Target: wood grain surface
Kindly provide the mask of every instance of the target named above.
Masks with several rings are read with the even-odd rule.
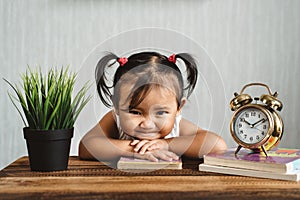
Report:
[[[232,176],[212,173],[200,172],[197,169],[199,161],[184,160],[184,170],[166,170],[162,169],[155,171],[120,171],[96,161],[84,161],[80,160],[76,157],[71,157],[68,170],[52,172],[34,172],[30,171],[29,165],[27,157],[22,157],[4,169],[0,173],[0,199],[105,199],[205,199],[300,199],[300,183],[296,182],[265,179],[237,176]]]

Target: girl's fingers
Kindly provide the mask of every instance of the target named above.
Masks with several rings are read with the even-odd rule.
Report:
[[[166,155],[171,158],[173,159],[171,160],[178,160],[179,158],[179,156],[172,152],[168,151],[166,151]]]
[[[159,145],[156,143],[152,144],[148,147],[147,151],[148,150],[151,151],[152,150],[159,149]]]
[[[134,158],[144,159],[147,160],[155,162],[159,161],[158,160],[158,158],[152,154],[150,153],[142,154],[138,153],[134,153]]]
[[[146,143],[145,143],[141,148],[139,152],[139,153],[144,154],[145,152],[151,150],[149,148],[154,144],[152,143],[154,142],[150,141]]]
[[[167,161],[178,160],[179,158],[175,153],[165,150],[155,150],[151,152],[146,152],[148,153],[152,153],[155,157],[160,159],[163,160]]]
[[[139,152],[142,147],[148,142],[150,141],[147,140],[141,140],[143,141],[139,141],[136,145],[134,149],[135,152]]]
[[[161,148],[157,141],[149,141],[145,144],[144,145],[140,150],[140,153],[145,153],[145,152],[154,150],[161,149]]]
[[[156,156],[157,156],[161,159],[167,161],[172,161],[173,160],[171,156],[170,158],[169,155],[164,152],[160,151],[159,150],[156,154]]]
[[[129,144],[133,146],[139,143],[141,141],[139,140],[134,140]]]
[[[156,150],[152,151],[147,151],[147,152],[143,154],[139,153],[134,153],[134,157],[137,158],[148,160],[155,162],[159,161],[160,160],[170,161],[174,160],[178,160],[179,158],[175,153],[165,150],[159,151],[161,150]]]
[[[153,155],[152,154],[148,154],[147,157],[147,159],[154,162],[158,162],[159,159],[157,158]]]

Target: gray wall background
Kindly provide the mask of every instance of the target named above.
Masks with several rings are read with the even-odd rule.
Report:
[[[219,133],[226,141],[229,147],[235,146],[229,132],[229,122],[232,115],[228,105],[235,91],[239,92],[244,84],[256,81],[268,84],[273,91],[278,91],[280,100],[285,104],[281,114],[285,123],[285,134],[280,144],[281,147],[300,148],[298,123],[300,118],[299,105],[300,91],[298,87],[300,83],[300,1],[294,0],[200,0],[125,0],[119,1],[91,0],[0,0],[0,78],[4,77],[14,83],[19,82],[19,73],[25,72],[27,65],[34,66],[40,65],[45,70],[53,66],[63,66],[70,65],[72,70],[79,71],[78,84],[90,79],[93,81],[94,59],[91,52],[97,51],[97,46],[113,36],[137,29],[150,28],[156,28],[166,30],[186,36],[203,48],[203,52],[199,52],[199,57],[203,56],[211,62],[213,67],[204,69],[202,80],[208,84],[201,84],[191,99],[191,103],[186,109],[186,117],[204,127]],[[10,87],[1,79],[0,84],[0,103],[1,107],[0,122],[0,169],[21,156],[27,155],[26,146],[22,131],[23,125],[21,119],[6,94]],[[76,155],[78,143],[83,134],[95,124],[106,110],[99,104],[96,94],[92,86],[91,93],[94,97],[76,123],[75,135],[72,141],[71,154]],[[193,100],[198,106],[196,115],[193,109]],[[142,41],[147,36],[139,35],[138,40]],[[221,115],[212,118],[212,111]],[[248,90],[255,93],[263,90]],[[216,85],[212,80],[217,77]],[[128,43],[136,42],[134,39]],[[157,37],[154,33],[153,38]]]

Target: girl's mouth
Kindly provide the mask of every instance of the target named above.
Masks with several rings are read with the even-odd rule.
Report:
[[[136,137],[144,139],[155,139],[159,138],[159,133],[155,131],[156,132],[152,131],[148,132],[149,131],[137,131],[136,133]]]

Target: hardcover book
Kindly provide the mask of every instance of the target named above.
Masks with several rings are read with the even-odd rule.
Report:
[[[215,153],[211,153],[204,156],[204,164],[208,165],[229,167],[253,170],[273,172],[282,173],[292,172],[296,170],[300,170],[300,150],[298,149],[276,148],[267,152],[268,156],[263,153],[254,153],[249,150],[245,149],[241,149],[236,155],[235,153],[235,149],[231,149],[221,152]]]
[[[226,174],[234,175],[238,175],[251,177],[266,178],[282,180],[296,181],[300,181],[300,170],[296,170],[286,173],[281,173],[265,171],[260,171],[247,169],[218,166],[202,164],[200,164],[199,167],[199,171],[203,171],[210,172]]]
[[[182,162],[181,158],[178,160],[168,161],[160,160],[156,162],[151,161],[147,160],[140,159],[127,157],[121,157],[117,164],[117,168],[125,170],[126,169],[182,169]]]

